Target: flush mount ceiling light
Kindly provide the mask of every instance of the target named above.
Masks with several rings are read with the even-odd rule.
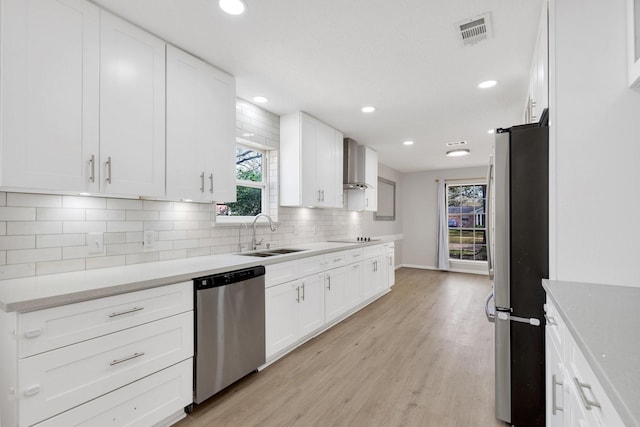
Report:
[[[268,102],[268,99],[266,97],[262,96],[255,96],[254,98],[253,96],[253,101],[259,103],[264,103]]]
[[[414,141],[406,140],[408,141],[404,141],[403,144],[407,146],[413,145],[414,143]]]
[[[361,109],[361,111],[364,113],[371,113],[375,111],[375,107],[371,106],[366,106]]]
[[[244,13],[247,8],[247,3],[243,0],[219,0],[218,4],[221,9],[225,12],[231,15],[240,15]]]
[[[478,88],[484,89],[494,87],[497,83],[497,81],[493,80],[486,80],[488,81],[484,81],[478,84]]]
[[[446,152],[446,156],[452,157],[456,157],[465,156],[470,154],[470,150],[468,149],[457,149],[455,150],[451,150]]]

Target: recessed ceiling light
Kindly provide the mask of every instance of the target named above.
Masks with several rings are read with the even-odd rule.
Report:
[[[414,141],[406,140],[408,141],[404,141],[403,144],[407,146],[413,145],[414,143]]]
[[[451,150],[446,152],[446,156],[453,157],[465,156],[470,154],[470,150],[468,149],[458,149],[456,150]]]
[[[495,130],[493,129],[489,129],[488,132],[490,134],[494,134]]]
[[[497,83],[497,81],[493,80],[486,80],[488,81],[484,81],[479,84],[478,85],[479,88],[483,89],[490,88],[496,85]]]
[[[268,102],[268,99],[266,97],[262,96],[255,96],[254,98],[253,96],[253,101],[259,103],[264,103]]]
[[[218,4],[221,9],[225,12],[232,15],[239,15],[244,13],[247,8],[247,3],[243,0],[219,0]]]
[[[361,111],[365,113],[371,113],[375,111],[375,107],[371,106],[366,106],[362,108]]]

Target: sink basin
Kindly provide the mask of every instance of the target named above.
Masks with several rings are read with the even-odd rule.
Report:
[[[265,250],[257,252],[238,253],[238,255],[248,256],[261,257],[268,257],[287,254],[299,252],[304,251],[303,249],[280,248],[282,249]]]

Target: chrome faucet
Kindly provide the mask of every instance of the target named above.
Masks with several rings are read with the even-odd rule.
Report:
[[[262,239],[258,242],[256,239],[256,223],[259,217],[265,217],[268,219],[271,231],[274,232],[276,231],[276,228],[272,221],[272,220],[269,215],[263,213],[259,213],[261,214],[256,215],[253,220],[253,227],[252,246],[253,250],[256,250],[258,245],[262,244],[262,243],[264,239]]]

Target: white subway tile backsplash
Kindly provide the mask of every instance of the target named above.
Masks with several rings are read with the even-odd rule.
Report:
[[[6,206],[6,199],[7,193],[5,192],[0,192],[0,206]]]
[[[189,239],[194,239],[209,238],[210,236],[210,231],[205,229],[206,230],[190,230],[186,231],[186,238]]]
[[[37,221],[85,221],[85,210],[83,209],[52,208],[37,208]]]
[[[126,221],[154,221],[159,219],[160,215],[158,211],[146,211],[126,211]]]
[[[0,251],[0,265],[5,265],[6,263],[6,251]],[[186,254],[185,255],[186,257]]]
[[[7,233],[7,223],[5,221],[1,221],[3,222],[0,222],[0,235],[6,235]]]
[[[62,196],[58,195],[32,194],[26,193],[6,193],[6,206],[25,207],[41,207],[62,208]]]
[[[188,248],[187,251],[187,257],[207,256],[211,255],[211,248],[207,247],[202,247],[204,248]]]
[[[81,221],[65,221],[63,224],[63,233],[67,234],[78,233],[101,232],[107,232],[107,223],[102,221],[93,221],[89,222]]]
[[[164,241],[156,241],[150,248],[144,247],[145,251],[168,251],[173,249],[174,247],[174,241],[168,240]]]
[[[170,240],[176,240],[187,239],[188,233],[187,231],[159,231],[158,234],[158,239],[159,241]]]
[[[145,231],[169,231],[174,229],[174,221],[145,221],[143,226]]]
[[[187,212],[181,211],[160,211],[159,214],[159,218],[156,218],[165,221],[177,221],[186,220],[187,218]]]
[[[187,250],[185,249],[177,249],[179,250],[175,250],[161,251],[159,253],[159,261],[186,258],[187,256]]]
[[[162,211],[173,210],[174,206],[174,202],[166,201],[159,201],[143,200],[143,210],[151,210]]]
[[[36,247],[36,236],[32,235],[26,235],[22,236],[0,236],[0,250],[28,249],[32,249]]]
[[[32,207],[0,207],[0,221],[36,221],[36,209]]]
[[[125,233],[126,237],[126,243],[130,243],[143,242],[144,238],[144,233],[141,231],[137,232],[127,232]]]
[[[63,196],[62,203],[63,208],[75,208],[98,209],[106,209],[106,199],[99,197],[73,196]]]
[[[125,255],[143,252],[143,245],[140,241],[139,243],[132,243],[118,244],[106,245],[106,255]]]
[[[16,221],[8,222],[6,232],[7,235],[17,235],[34,234],[38,235],[43,234],[58,234],[63,232],[62,222],[45,222],[47,221],[40,222],[30,221],[26,222]]]
[[[36,271],[35,262],[30,262],[30,263],[7,265],[0,266],[0,280],[4,280],[9,279],[26,277],[35,276]]]
[[[85,268],[88,270],[93,269],[113,267],[121,266],[125,265],[126,261],[126,257],[123,255],[117,255],[115,256],[104,256],[86,259],[86,264]]]
[[[192,221],[210,221],[213,215],[209,212],[187,212],[186,219]]]
[[[126,199],[115,199],[109,198],[106,203],[107,209],[112,210],[142,210],[143,204],[142,200]]]
[[[124,232],[120,232],[116,233],[104,233],[103,236],[103,242],[105,245],[126,243],[126,233]]]
[[[57,261],[52,261],[40,262],[36,263],[36,275],[41,275],[61,273],[68,272],[77,271],[85,269],[85,258],[76,259]]]
[[[86,234],[53,234],[51,235],[40,235],[36,236],[36,247],[39,248],[58,247],[73,246],[86,246]]]
[[[88,248],[85,244],[81,246],[70,246],[62,248],[62,257],[64,260],[71,259],[85,258],[103,256],[104,254],[88,254]]]
[[[178,240],[174,241],[174,249],[180,249],[195,248],[199,247],[199,243],[197,239],[189,239],[187,240]]]
[[[61,248],[44,248],[42,249],[32,249],[10,250],[7,251],[7,264],[21,264],[45,261],[62,260],[62,252]]]
[[[149,252],[147,253],[138,253],[126,255],[126,265],[153,262],[160,260],[159,259],[158,252]]]
[[[143,231],[144,228],[142,221],[113,221],[107,223],[107,232],[122,232]]]
[[[198,203],[182,202],[175,202],[174,204],[174,208],[172,208],[176,211],[183,211],[187,212],[192,211],[199,211]],[[204,204],[204,206],[211,206],[211,204]]]
[[[119,210],[111,209],[113,210],[105,209],[86,209],[86,221],[126,221],[126,212],[123,210]]]
[[[196,230],[201,228],[199,222],[197,221],[174,221],[174,229],[177,230]]]

